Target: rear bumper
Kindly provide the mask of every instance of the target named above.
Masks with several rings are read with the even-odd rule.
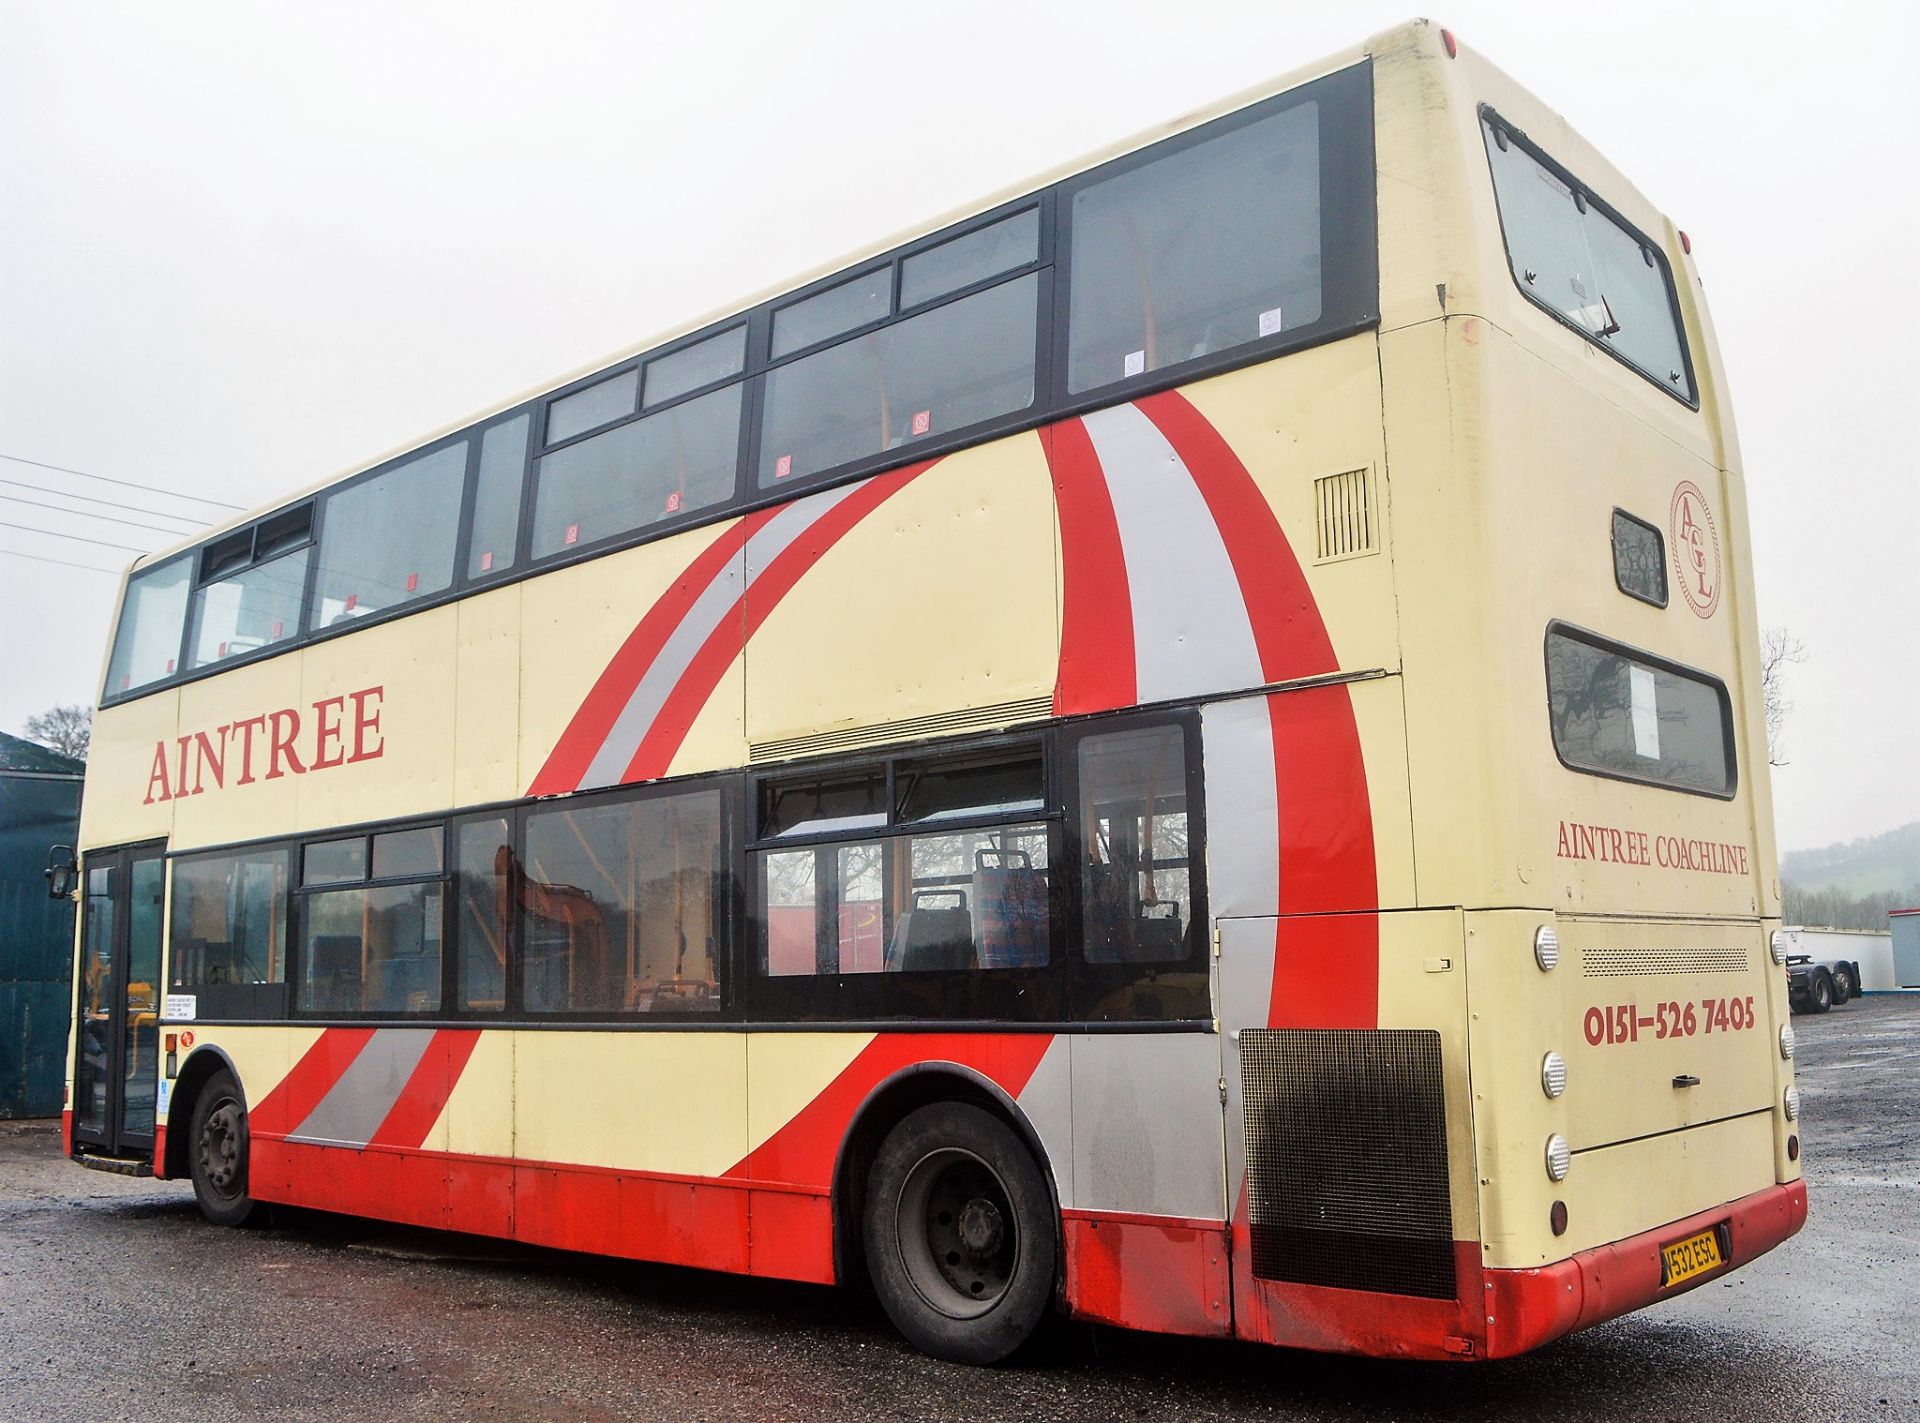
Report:
[[[1720,1277],[1780,1244],[1800,1229],[1808,1213],[1805,1180],[1775,1186],[1644,1233],[1580,1253],[1567,1260],[1534,1269],[1483,1271],[1488,1312],[1486,1356],[1505,1357],[1524,1353],[1571,1332],[1615,1317]],[[1661,1246],[1724,1222],[1729,1226],[1731,1248],[1728,1263],[1674,1289],[1662,1289]]]

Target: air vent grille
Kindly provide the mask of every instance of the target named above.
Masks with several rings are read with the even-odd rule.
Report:
[[[1314,481],[1316,516],[1316,561],[1327,561],[1375,552],[1377,548],[1377,514],[1372,497],[1368,470],[1360,469],[1320,478]]]
[[[1253,1030],[1240,1032],[1253,1273],[1257,1278],[1432,1298],[1455,1298],[1456,1290],[1440,1037],[1433,1030]]]
[[[1732,974],[1745,972],[1751,964],[1747,948],[1737,945],[1706,947],[1591,947],[1582,952],[1582,975],[1589,978],[1662,974]]]
[[[995,729],[1047,718],[1052,714],[1052,698],[1044,696],[876,724],[842,728],[810,735],[750,743],[750,762],[759,763],[980,730]]]

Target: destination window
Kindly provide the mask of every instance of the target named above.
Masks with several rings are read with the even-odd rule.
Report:
[[[1323,317],[1320,104],[1310,99],[1132,166],[1074,191],[1070,205],[1069,392],[1088,391],[1310,327]]]
[[[1522,293],[1592,342],[1608,350],[1677,398],[1693,404],[1695,393],[1669,269],[1663,255],[1574,178],[1554,164],[1490,112],[1483,112],[1482,125],[1512,277]]]
[[[1730,703],[1724,686],[1718,680],[1571,628],[1553,625],[1546,636],[1546,666],[1552,740],[1560,760],[1572,769],[1724,798],[1733,795],[1736,775]]]

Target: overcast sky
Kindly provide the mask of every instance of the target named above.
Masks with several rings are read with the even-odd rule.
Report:
[[[623,4],[76,5],[0,0],[0,453],[242,506],[265,502],[676,324],[1189,108],[1321,57],[1408,17],[1403,3],[895,3],[662,6]],[[1814,846],[1920,819],[1919,507],[1909,416],[1920,382],[1911,334],[1920,225],[1913,178],[1920,126],[1904,8],[1461,1],[1437,17],[1560,111],[1693,236],[1729,371],[1752,504],[1761,617],[1805,642],[1775,797],[1783,848]],[[145,550],[225,510],[0,460],[0,673],[0,730],[52,704],[93,699],[116,579],[20,556],[117,569],[131,553],[4,526],[27,525]],[[81,493],[120,525],[41,509]]]

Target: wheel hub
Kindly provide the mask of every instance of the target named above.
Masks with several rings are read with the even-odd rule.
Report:
[[[1004,1218],[999,1208],[990,1200],[975,1196],[963,1206],[959,1215],[959,1238],[968,1252],[977,1256],[991,1256],[998,1248],[1005,1234]]]
[[[996,1171],[977,1155],[958,1147],[930,1151],[908,1174],[897,1201],[898,1238],[902,1261],[916,1290],[930,1306],[954,1319],[975,1318],[993,1309],[1007,1293],[1020,1260],[1020,1234],[1006,1186]]]

